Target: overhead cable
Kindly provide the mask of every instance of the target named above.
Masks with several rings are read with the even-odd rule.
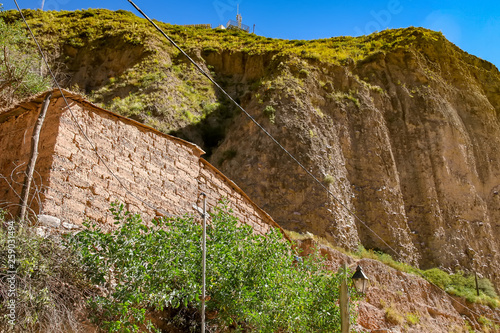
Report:
[[[284,152],[302,169],[332,197],[338,203],[352,216],[377,237],[385,245],[398,256],[401,255],[372,229],[359,217],[355,213],[351,211],[343,201],[339,199],[316,177],[296,158],[283,146],[261,125],[238,103],[198,64],[180,47],[154,22],[132,1],[128,0],[129,3],[145,18],[181,53],[213,84],[218,88],[223,95],[227,98],[239,109],[262,131]]]
[[[146,19],[180,52],[213,84],[218,88],[223,95],[227,98],[239,109],[262,131],[282,150],[302,169],[318,184],[340,204],[352,216],[370,231],[379,239],[391,250],[397,255],[401,255],[359,217],[353,212],[339,199],[316,177],[284,147],[261,125],[238,103],[197,63],[179,46],[151,19],[131,0],[126,0]],[[444,290],[432,283],[431,284],[444,292],[451,299],[459,304],[465,305],[452,297]],[[471,311],[477,315],[479,314],[471,310]],[[499,323],[499,321],[493,320],[492,321]]]
[[[30,34],[33,39],[48,70],[51,76],[54,83],[58,89],[69,111],[71,116],[79,131],[89,144],[99,160],[116,180],[119,184],[126,192],[128,194],[143,204],[156,212],[156,213],[161,212],[161,209],[147,202],[133,193],[125,186],[120,178],[113,172],[105,161],[99,153],[96,145],[92,142],[83,129],[79,123],[66,97],[53,72],[50,67],[43,51],[35,36],[25,18],[16,0],[14,0],[18,10]]]

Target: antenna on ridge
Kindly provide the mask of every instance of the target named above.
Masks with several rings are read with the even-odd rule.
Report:
[[[237,4],[237,14],[236,19],[237,17],[238,28],[241,29],[242,27],[242,17],[239,13],[239,4]]]

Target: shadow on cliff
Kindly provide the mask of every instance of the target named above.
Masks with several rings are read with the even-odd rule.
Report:
[[[203,157],[207,159],[210,158],[213,152],[226,137],[227,130],[231,125],[235,116],[239,113],[239,109],[227,98],[223,96],[218,98],[218,106],[208,114],[199,122],[195,124],[191,124],[170,133],[168,133],[194,143],[201,147],[206,153]],[[242,101],[239,97],[233,97],[238,104]]]

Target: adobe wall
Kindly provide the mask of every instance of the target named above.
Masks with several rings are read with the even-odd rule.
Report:
[[[0,199],[0,208],[6,210],[12,215],[17,215],[20,203],[20,197],[25,176],[25,171],[31,155],[31,143],[33,131],[38,117],[41,110],[41,104],[45,94],[39,96],[35,103],[27,103],[17,108],[13,113],[0,115],[0,179]],[[39,146],[39,153],[37,166],[29,197],[31,210],[27,213],[38,213],[38,195],[41,190],[41,185],[46,183],[48,174],[52,164],[52,158],[53,148],[58,130],[57,122],[59,122],[57,114],[48,114],[42,130],[44,135],[40,137]]]
[[[272,225],[278,227],[272,218],[254,204],[237,186],[211,165],[200,157],[203,151],[193,144],[161,133],[153,129],[95,106],[74,95],[70,100],[71,108],[85,134],[95,146],[108,167],[98,158],[92,146],[81,133],[62,99],[54,95],[40,139],[44,147],[37,164],[37,169],[44,170],[43,204],[40,213],[57,217],[63,222],[79,226],[86,218],[112,226],[113,220],[108,210],[111,202],[117,201],[125,203],[131,212],[141,212],[145,221],[162,213],[174,215],[196,214],[192,204],[201,205],[200,192],[207,193],[208,207],[213,207],[223,197],[228,198],[229,204],[240,221],[252,225],[256,232],[265,234]],[[1,147],[9,147],[9,155],[1,158],[2,166],[16,157],[16,151],[22,151],[24,160],[30,153],[30,139],[20,140],[31,131],[38,112],[31,112],[11,122],[0,123],[0,131],[4,134],[4,127],[9,129],[0,141]],[[51,143],[53,147],[47,147],[47,143]],[[118,176],[119,182],[112,174]]]
[[[269,215],[256,206],[237,185],[228,179],[218,170],[206,161],[200,158],[200,173],[198,178],[200,191],[207,195],[207,205],[211,207],[215,206],[220,200],[224,198],[228,200],[229,205],[233,210],[233,214],[240,220],[252,226],[257,233],[264,234],[268,232],[271,226],[275,227],[279,227]]]
[[[199,172],[198,160],[201,152],[197,147],[157,133],[152,129],[87,104],[84,109],[80,103],[72,103],[71,108],[86,135],[96,147],[99,154],[105,162],[101,161],[88,141],[81,133],[68,110],[62,114],[54,150],[54,159],[45,196],[45,202],[42,213],[59,217],[63,221],[75,224],[81,224],[85,217],[100,222],[113,223],[108,210],[111,202],[119,201],[127,204],[127,209],[133,212],[142,212],[146,220],[156,215],[156,209],[162,209],[176,216],[193,211],[190,207],[198,192],[198,184],[196,178]],[[58,99],[55,110],[65,110],[64,100]],[[112,174],[118,176],[119,182]]]

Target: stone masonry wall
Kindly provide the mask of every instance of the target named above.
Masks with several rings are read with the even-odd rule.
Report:
[[[174,137],[166,135],[146,126],[97,107],[77,96],[68,94],[72,112],[78,121],[79,129],[60,95],[55,92],[40,138],[43,150],[37,163],[37,171],[41,171],[44,185],[40,214],[54,216],[71,225],[80,225],[87,218],[111,226],[113,221],[108,210],[111,202],[118,201],[124,203],[130,212],[140,212],[145,220],[160,215],[182,215],[187,213],[196,214],[193,205],[201,206],[200,192],[207,194],[208,207],[212,207],[223,197],[227,198],[230,206],[241,221],[250,225],[259,233],[265,234],[271,226],[279,227],[271,217],[254,204],[237,186],[211,165],[200,157],[204,152],[195,145]],[[22,141],[20,128],[32,128],[38,114],[34,109],[21,116],[0,124],[2,134],[7,127],[9,135],[0,137],[2,150],[10,152],[0,159],[3,173],[4,165],[16,158],[18,152],[22,150],[24,160],[29,155],[31,137]],[[4,197],[3,190],[1,200],[10,200],[11,197]],[[92,144],[81,134],[81,129],[90,140]],[[94,147],[102,159],[95,154]],[[35,108],[37,103],[32,103]]]

